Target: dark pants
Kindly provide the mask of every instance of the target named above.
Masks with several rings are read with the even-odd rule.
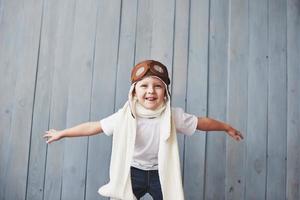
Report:
[[[161,187],[159,179],[158,170],[151,170],[147,171],[131,167],[131,179],[133,192],[136,198],[139,199],[147,193],[151,195],[154,200],[161,200],[163,199],[162,194]]]

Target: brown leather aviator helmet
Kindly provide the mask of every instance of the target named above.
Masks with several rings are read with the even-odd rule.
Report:
[[[135,65],[131,72],[131,83],[134,83],[141,80],[145,77],[148,76],[156,76],[160,78],[166,85],[170,85],[170,81],[167,68],[166,67],[166,66],[159,62],[154,60],[145,60]]]

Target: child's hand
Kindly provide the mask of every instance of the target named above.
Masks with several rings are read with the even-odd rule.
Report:
[[[229,136],[230,136],[237,141],[239,141],[243,139],[243,135],[237,130],[231,127],[230,127],[228,131],[226,131]]]
[[[60,135],[60,131],[57,131],[53,129],[48,130],[50,131],[46,131],[46,133],[43,137],[43,138],[47,138],[47,139],[46,143],[50,144],[51,143],[54,141],[56,141],[62,138],[61,133]]]

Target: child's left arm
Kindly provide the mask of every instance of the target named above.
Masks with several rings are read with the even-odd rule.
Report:
[[[205,117],[201,117],[199,118],[198,119],[197,126],[197,130],[206,131],[224,131],[235,140],[239,141],[243,139],[243,135],[237,130],[229,125],[229,124],[209,118]]]

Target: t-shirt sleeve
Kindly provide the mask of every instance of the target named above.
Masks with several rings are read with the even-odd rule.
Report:
[[[103,131],[106,135],[111,136],[113,133],[115,127],[117,115],[117,113],[115,113],[101,120],[100,121],[101,127]]]
[[[173,117],[176,129],[177,132],[180,133],[187,135],[192,135],[196,130],[198,119],[196,116],[191,114],[185,113],[183,109],[181,108],[172,108],[172,117]]]

